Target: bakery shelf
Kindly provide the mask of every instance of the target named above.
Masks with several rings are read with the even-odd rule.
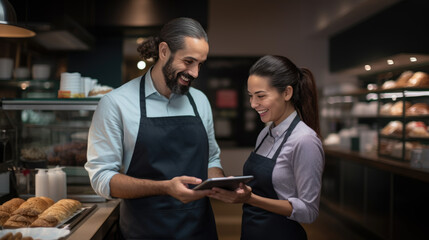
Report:
[[[99,98],[76,98],[74,99],[15,99],[11,100],[5,99],[0,101],[0,108],[6,110],[55,110],[60,111],[83,110],[95,110],[98,104]]]

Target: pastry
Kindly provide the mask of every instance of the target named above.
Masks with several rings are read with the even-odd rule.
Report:
[[[382,89],[392,89],[396,87],[396,82],[392,80],[387,80],[389,81],[384,82],[382,86]]]
[[[91,90],[88,94],[89,97],[102,96],[113,90],[113,88],[109,86],[97,86],[92,89]]]
[[[0,226],[2,226],[8,219],[13,212],[17,209],[18,209],[21,204],[25,202],[26,201],[20,198],[14,198],[4,203],[0,207]]]
[[[57,202],[47,209],[41,214],[38,217],[30,226],[33,227],[54,227],[69,217],[81,207],[81,203],[79,201],[71,199],[62,199]]]
[[[413,76],[414,72],[410,71],[406,71],[404,72],[400,75],[396,81],[396,87],[406,87],[407,85],[408,80]]]
[[[381,134],[384,135],[389,136],[393,135],[400,136],[402,133],[403,126],[402,122],[398,121],[391,121],[381,130]]]
[[[429,137],[429,132],[427,131],[427,127],[425,123],[421,121],[412,121],[406,124],[406,135],[409,137]]]
[[[429,75],[423,72],[415,72],[412,77],[407,81],[407,87],[420,87],[429,86]]]
[[[399,116],[403,114],[403,101],[399,101],[395,103],[394,103],[391,109],[390,114],[392,115]],[[407,110],[411,105],[411,103],[406,101],[405,104],[405,110]]]
[[[391,113],[391,109],[393,105],[393,104],[389,102],[390,103],[387,103],[381,106],[380,111],[380,115],[390,115]]]
[[[8,220],[4,223],[3,228],[15,228],[26,227],[30,226],[32,222],[36,220],[39,214],[40,214],[52,205],[55,202],[51,199],[46,197],[32,197],[20,205],[19,208],[14,211]]]
[[[415,103],[406,110],[406,115],[409,116],[410,116],[429,115],[429,105],[425,103]]]

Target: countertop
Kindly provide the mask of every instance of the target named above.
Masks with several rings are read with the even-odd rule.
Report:
[[[328,157],[330,156],[352,161],[357,162],[363,164],[396,174],[420,180],[425,182],[429,182],[429,169],[420,168],[416,168],[411,166],[410,162],[396,160],[378,156],[376,153],[366,153],[364,154],[359,152],[342,149],[338,147],[329,147],[325,146],[324,148],[325,156]]]
[[[119,209],[120,199],[115,199],[100,203],[83,203],[84,206],[90,206],[95,204],[98,206],[77,225],[73,228],[71,233],[65,238],[68,240],[80,240],[99,239],[103,239],[109,232],[114,224],[118,222],[119,216]]]

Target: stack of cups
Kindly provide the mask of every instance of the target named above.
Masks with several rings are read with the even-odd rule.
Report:
[[[84,91],[85,87],[85,86],[81,77],[81,74],[76,72],[74,73],[63,72],[62,74],[61,72],[60,84],[60,88],[58,92],[58,98],[83,98],[85,95]]]

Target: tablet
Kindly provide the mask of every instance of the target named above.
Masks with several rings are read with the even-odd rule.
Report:
[[[226,177],[210,178],[204,181],[200,184],[194,187],[193,190],[201,190],[210,189],[214,187],[217,187],[222,188],[228,190],[232,190],[232,191],[239,187],[239,183],[241,182],[246,183],[253,179],[253,176],[249,175],[247,176],[242,176]]]

